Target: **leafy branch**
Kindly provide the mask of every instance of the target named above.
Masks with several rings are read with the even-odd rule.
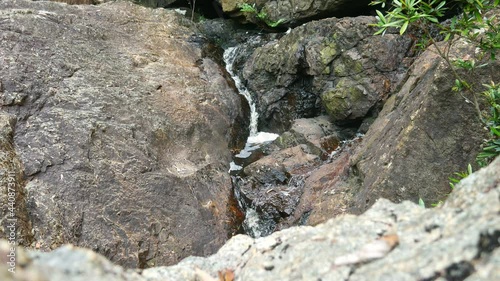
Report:
[[[256,4],[251,5],[247,3],[244,3],[239,5],[240,11],[241,12],[250,14],[260,21],[265,23],[268,26],[273,28],[279,26],[282,22],[283,24],[284,20],[280,19],[276,21],[270,20],[266,12],[262,10],[258,11],[255,5]]]
[[[471,80],[467,80],[463,75],[458,72],[457,68],[465,70],[469,74],[473,74],[474,70],[487,66],[488,63],[479,64],[472,58],[454,60],[450,59],[449,54],[452,42],[457,39],[462,38],[476,43],[481,51],[478,57],[480,61],[488,55],[490,60],[496,60],[496,54],[500,48],[500,28],[496,16],[486,17],[486,13],[499,5],[500,0],[457,0],[453,1],[462,7],[462,14],[451,18],[449,26],[440,24],[439,19],[443,17],[447,9],[445,0],[392,0],[389,9],[385,12],[377,11],[377,23],[372,25],[379,28],[375,33],[384,35],[391,28],[399,29],[401,35],[406,32],[411,25],[422,31],[429,44],[434,46],[438,54],[450,68],[455,79],[455,84],[451,89],[461,94],[466,101],[471,102],[463,93],[467,93],[471,98],[479,119],[490,130],[490,139],[483,144],[483,151],[478,156],[477,161],[482,167],[500,154],[500,105],[499,86],[493,82],[489,85],[482,85],[487,89],[483,93],[487,98],[490,104],[490,113],[485,117],[480,109],[477,97],[480,92]],[[444,41],[448,44],[445,48],[439,47],[428,26],[436,27],[444,37]],[[378,5],[385,9],[389,0],[373,0],[370,5]],[[419,42],[421,46],[426,44]]]

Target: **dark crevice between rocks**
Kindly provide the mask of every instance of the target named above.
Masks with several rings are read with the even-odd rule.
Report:
[[[244,231],[242,225],[245,218],[245,214],[241,210],[236,199],[234,187],[232,189],[227,208],[230,216],[229,230],[228,235],[228,239],[238,234],[244,234]]]
[[[133,0],[134,3],[143,6],[153,8],[169,8],[180,9],[186,11],[186,16],[190,18],[198,18],[202,17],[207,19],[222,18],[226,17],[222,10],[222,6],[218,1],[214,0],[148,0]],[[94,1],[92,0],[79,0],[82,1]],[[77,1],[75,0],[63,0],[66,1]]]
[[[222,10],[222,6],[218,1],[214,0],[176,0],[176,1],[164,7],[173,8],[182,8],[187,10],[186,16],[192,17],[192,13],[198,14],[204,18],[209,19],[222,18],[226,17]],[[141,1],[149,1],[147,0],[138,0]]]

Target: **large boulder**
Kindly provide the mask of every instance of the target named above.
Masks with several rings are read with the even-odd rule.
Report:
[[[326,111],[335,122],[342,123],[359,122],[393,91],[404,76],[406,65],[405,58],[411,44],[411,39],[394,34],[387,34],[383,37],[372,35],[376,30],[368,25],[376,20],[372,17],[363,16],[354,18],[332,18],[310,22],[292,30],[278,40],[274,40],[255,50],[243,67],[242,75],[249,89],[256,97],[258,109],[261,116],[260,129],[281,133],[289,129],[293,119],[315,117]]]
[[[191,22],[173,12],[149,9],[126,2],[116,2],[95,6],[72,6],[58,3],[14,0],[0,2],[0,127],[2,131],[1,160],[11,161],[7,166],[2,162],[2,172],[14,171],[18,181],[18,217],[23,220],[18,238],[25,245],[48,251],[67,243],[89,248],[126,267],[145,267],[175,263],[186,256],[211,254],[223,244],[231,230],[231,217],[228,206],[232,181],[227,172],[231,158],[229,148],[232,137],[245,134],[230,130],[241,116],[240,98],[228,83],[223,70],[212,59],[204,56],[203,41],[195,32]]]
[[[188,257],[175,266],[151,268],[138,272],[128,271],[87,250],[66,246],[49,253],[27,252],[18,248],[18,267],[15,274],[8,273],[8,264],[1,262],[0,267],[2,280],[62,281],[91,280],[134,280],[138,281],[183,280],[373,280],[500,280],[500,274],[500,180],[500,157],[489,166],[471,175],[459,184],[442,208],[426,209],[407,201],[397,204],[381,198],[369,211],[360,216],[344,215],[314,227],[309,226],[295,227],[275,233],[265,238],[253,239],[244,235],[237,235],[230,240],[214,255],[207,258]],[[9,249],[4,242],[0,244],[0,256],[7,256]]]
[[[353,175],[357,175],[362,183],[356,195],[353,211],[362,212],[374,203],[377,198],[383,197],[395,202],[410,200],[417,202],[421,197],[425,202],[436,203],[444,198],[451,191],[448,178],[454,176],[455,172],[466,170],[469,163],[474,164],[481,145],[487,133],[482,124],[469,94],[453,92],[455,78],[451,69],[438,55],[432,46],[419,57],[412,67],[407,79],[397,94],[393,96],[385,103],[384,108],[365,136],[362,144],[351,160]],[[477,85],[488,84],[492,81],[500,81],[499,60],[490,62],[489,68],[478,69],[474,74],[461,73]],[[457,41],[450,50],[450,59],[466,59],[475,53],[475,46],[464,41]],[[477,98],[481,101],[482,96],[478,93]]]
[[[335,16],[336,17],[358,15],[362,15],[367,13],[370,0],[304,0],[299,1],[287,0],[220,0],[223,11],[233,16],[243,16],[247,20],[259,24],[266,21],[271,23],[279,21],[282,26],[294,26],[312,19],[316,19]],[[259,18],[253,13],[240,13],[241,4],[253,5],[257,13],[266,14]]]

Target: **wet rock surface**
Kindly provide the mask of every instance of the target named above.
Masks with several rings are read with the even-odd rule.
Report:
[[[233,135],[243,134],[230,129],[241,118],[241,99],[227,81],[223,69],[208,57],[203,56],[202,40],[191,22],[175,13],[160,9],[153,10],[125,2],[114,2],[96,6],[73,6],[57,3],[14,0],[0,2],[0,72],[1,128],[11,132],[2,133],[1,153],[13,159],[16,177],[21,178],[26,192],[17,203],[26,207],[30,222],[20,229],[19,241],[26,245],[49,251],[67,243],[89,248],[126,267],[141,268],[175,263],[186,256],[211,254],[219,248],[228,237],[231,219],[227,204],[231,190],[231,181],[227,171],[231,157],[229,147]]]
[[[39,280],[70,280],[141,280],[210,280],[219,276],[233,276],[235,280],[437,280],[497,280],[500,276],[500,245],[499,241],[500,227],[500,173],[500,158],[485,168],[480,170],[462,181],[442,208],[426,209],[407,201],[397,204],[381,199],[369,210],[361,216],[343,215],[314,227],[309,226],[295,227],[275,233],[265,238],[253,239],[244,235],[237,235],[230,240],[214,255],[207,258],[190,257],[173,266],[153,268],[138,272],[126,271],[88,250],[66,246],[50,253],[28,252],[20,251],[25,258],[23,267],[14,275],[6,275],[4,280],[21,280],[25,276],[36,276]],[[76,273],[73,261],[77,263],[80,270]]]
[[[243,168],[243,173],[233,179],[233,184],[241,206],[247,214],[243,226],[244,232],[254,237],[265,236],[283,227],[305,222],[302,218],[298,218],[294,215],[303,213],[296,210],[302,198],[306,183],[305,179],[328,160],[332,152],[338,150],[341,145],[340,135],[338,128],[332,124],[327,116],[295,120],[290,130],[284,133],[274,141],[262,147],[262,155]]]

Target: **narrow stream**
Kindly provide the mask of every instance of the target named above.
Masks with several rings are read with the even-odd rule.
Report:
[[[226,65],[226,69],[233,79],[240,94],[246,98],[250,108],[250,122],[249,129],[250,133],[245,146],[238,154],[234,156],[234,160],[230,164],[230,168],[229,173],[233,175],[233,182],[239,179],[238,174],[243,170],[244,166],[249,164],[247,160],[264,144],[274,141],[279,135],[272,133],[258,131],[258,120],[259,116],[257,111],[255,102],[247,88],[246,88],[237,74],[233,70],[234,63],[238,54],[239,48],[238,46],[227,48],[224,52],[223,58]],[[235,186],[234,194],[240,208],[245,214],[245,218],[242,226],[245,233],[255,238],[260,237],[267,233],[268,226],[262,222],[257,212],[253,206],[249,206],[240,196],[240,191]]]

